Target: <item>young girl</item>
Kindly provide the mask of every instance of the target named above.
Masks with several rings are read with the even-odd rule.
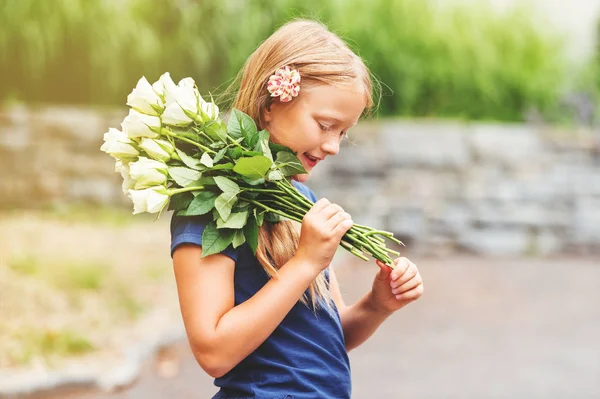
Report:
[[[370,292],[354,305],[348,306],[343,301],[333,268],[329,266],[342,237],[352,225],[351,217],[339,206],[323,198],[317,201],[315,194],[304,184],[313,168],[327,157],[338,153],[341,140],[366,109],[373,107],[372,86],[369,72],[362,61],[335,35],[318,22],[297,20],[283,26],[273,34],[250,56],[238,78],[240,85],[233,107],[250,115],[261,129],[268,129],[272,141],[289,147],[296,152],[308,174],[294,176],[292,184],[315,204],[300,223],[286,220],[275,223],[265,222],[259,232],[259,246],[255,257],[246,243],[235,250],[230,246],[221,253],[202,258],[202,233],[207,221],[204,217],[173,217],[171,225],[171,250],[181,310],[189,343],[200,366],[213,377],[220,390],[213,398],[337,398],[350,398],[351,390],[349,359],[347,353],[370,337],[381,323],[395,311],[421,296],[423,289],[422,279],[415,265],[406,258],[395,259],[397,267],[393,270],[378,262],[379,269]]]

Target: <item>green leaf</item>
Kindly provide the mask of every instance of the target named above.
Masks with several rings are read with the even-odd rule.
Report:
[[[248,203],[244,201],[239,201],[232,210],[232,212],[239,212],[248,211],[251,207],[252,206]]]
[[[302,164],[295,154],[284,151],[277,152],[276,164],[285,176],[290,176],[298,174],[303,174],[307,173]],[[284,163],[286,165],[280,165]]]
[[[263,178],[255,179],[251,179],[244,176],[241,176],[241,179],[246,183],[253,186],[259,186],[265,183],[266,180]]]
[[[226,128],[223,123],[220,123],[214,122],[204,128],[204,132],[210,137],[216,140],[221,140],[222,142],[226,142],[227,140],[227,132]]]
[[[235,139],[244,138],[247,143],[252,140],[254,135],[256,135],[256,126],[252,118],[248,115],[234,108],[231,113],[228,123],[227,128],[227,134]]]
[[[247,222],[243,229],[246,240],[252,251],[255,255],[258,245],[258,227],[255,219],[252,215],[251,217],[249,217]]]
[[[232,163],[226,163],[224,164],[220,164],[216,165],[209,169],[212,171],[213,170],[231,170],[234,168],[234,164]]]
[[[171,196],[167,210],[171,210],[178,211],[187,209],[187,208],[194,198],[194,195],[190,192],[183,192]]]
[[[255,179],[264,178],[268,170],[271,168],[272,162],[270,159],[264,156],[257,156],[249,158],[243,158],[239,159],[233,170],[237,173],[241,175],[251,179]]]
[[[189,168],[183,167],[169,167],[168,170],[169,175],[173,178],[178,185],[182,187],[186,187],[191,186],[191,183],[201,178],[201,172]]]
[[[275,181],[282,180],[284,177],[283,173],[279,170],[273,170],[269,172],[267,180],[271,181]]]
[[[262,226],[264,221],[264,219],[265,211],[258,212],[256,208],[254,208],[254,216],[256,219],[258,226]]]
[[[222,176],[215,176],[214,179],[217,185],[223,192],[227,192],[232,193],[235,195],[239,193],[240,191],[240,187],[233,181],[226,177]]]
[[[209,154],[205,152],[205,153],[202,154],[200,161],[200,163],[208,167],[209,168],[213,167],[213,161]]]
[[[216,149],[222,149],[227,146],[226,145],[226,144],[220,141],[217,141],[209,144],[210,147]]]
[[[259,156],[264,154],[262,152],[254,151],[242,151],[242,155],[247,156]]]
[[[272,161],[273,159],[272,153],[271,153],[269,145],[269,133],[267,130],[263,130],[258,133],[259,138],[254,148],[255,151],[259,151],[260,152],[266,157]]]
[[[208,176],[204,176],[194,182],[194,185],[197,186],[212,186],[216,185],[216,183],[214,179],[214,177]]]
[[[194,169],[199,170],[201,169],[200,165],[200,161],[187,154],[183,151],[176,147],[175,146],[175,150],[178,155],[183,163],[190,168]]]
[[[217,219],[217,228],[219,229],[223,228],[240,229],[244,227],[248,218],[248,211],[237,213],[232,213],[226,221],[222,219]]]
[[[185,213],[188,216],[204,215],[209,212],[214,208],[217,195],[210,191],[201,191],[191,202],[188,207]]]
[[[276,223],[282,220],[283,219],[280,215],[270,212],[266,212],[264,218],[267,222],[274,223]]]
[[[234,148],[229,148],[227,151],[227,155],[231,158],[235,160],[239,159],[242,155],[243,153],[243,149],[240,147],[236,147]]]
[[[284,152],[288,152],[294,154],[296,154],[290,148],[283,145],[278,144],[273,142],[269,142],[269,146],[273,154],[277,154],[277,153],[282,151]]]
[[[214,163],[218,163],[224,156],[227,150],[227,147],[223,148],[222,148],[215,156],[213,160]]]
[[[222,252],[225,249],[231,244],[235,233],[235,231],[230,229],[217,229],[215,223],[211,221],[205,228],[202,237],[202,258],[214,254]]]
[[[243,244],[246,240],[244,235],[243,230],[239,229],[240,230],[236,230],[234,235],[232,243],[234,248],[236,248]]]
[[[230,215],[233,207],[237,201],[237,193],[229,192],[224,192],[216,198],[214,205],[222,220],[226,221]]]

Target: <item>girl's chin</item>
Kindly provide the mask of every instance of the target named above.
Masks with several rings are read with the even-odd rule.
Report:
[[[310,175],[311,174],[298,174],[292,176],[292,179],[297,181],[301,183],[307,181]]]

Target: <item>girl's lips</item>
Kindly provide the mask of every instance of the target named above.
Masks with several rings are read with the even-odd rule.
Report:
[[[319,161],[318,159],[314,161],[310,159],[310,158],[305,155],[307,154],[303,154],[303,157],[308,165],[309,166],[312,168],[312,167],[316,166]]]

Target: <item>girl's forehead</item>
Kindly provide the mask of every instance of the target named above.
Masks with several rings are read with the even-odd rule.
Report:
[[[303,99],[308,107],[311,111],[329,115],[333,118],[341,119],[354,123],[362,113],[366,105],[365,89],[360,83],[356,82],[348,84],[337,84],[333,85],[327,84],[319,84],[309,87],[305,90]]]

